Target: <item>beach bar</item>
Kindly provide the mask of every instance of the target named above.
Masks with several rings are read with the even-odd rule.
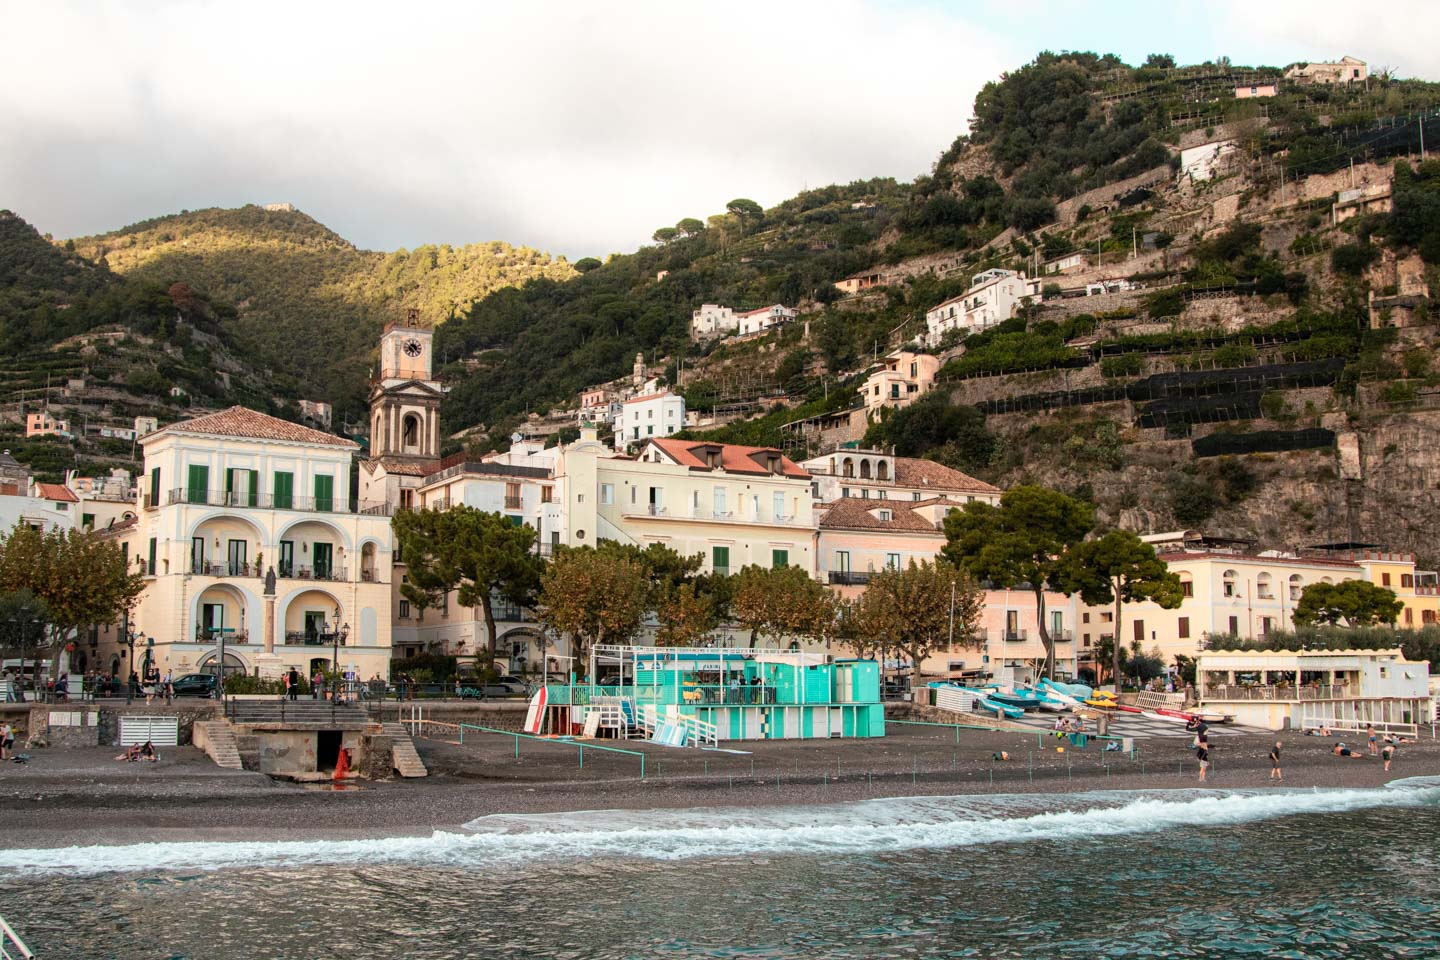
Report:
[[[878,662],[861,659],[835,659],[826,654],[776,649],[707,647],[699,648],[599,645],[591,651],[587,681],[546,685],[547,726],[550,732],[595,734],[604,729],[663,741],[679,729],[685,742],[717,742],[722,740],[883,737],[885,729]]]
[[[1405,660],[1401,650],[1351,650],[1327,651],[1202,651],[1197,663],[1197,693],[1202,707],[1233,715],[1238,723],[1272,729],[1361,729],[1370,724],[1379,729],[1413,733],[1417,724],[1430,722],[1435,712],[1429,689],[1429,663]]]

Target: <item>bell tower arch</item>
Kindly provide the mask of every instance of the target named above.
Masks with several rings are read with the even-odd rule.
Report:
[[[418,325],[418,311],[411,310],[405,323],[396,322],[386,325],[380,341],[378,374],[372,381],[370,397],[370,456],[425,460],[438,459],[440,447],[439,406],[445,390],[433,376],[433,330]]]

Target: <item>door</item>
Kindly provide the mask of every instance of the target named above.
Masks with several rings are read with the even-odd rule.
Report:
[[[1143,643],[1145,636],[1145,630],[1144,621],[1137,619],[1132,623],[1133,631],[1133,640],[1138,643]]]
[[[208,488],[208,466],[202,465],[190,465],[188,469],[185,501],[190,503],[203,504],[207,502]]]
[[[294,541],[282,540],[279,544],[279,554],[278,575],[282,577],[290,577],[294,575]]]
[[[318,512],[330,512],[333,508],[333,488],[334,480],[333,476],[323,475],[316,475],[314,479],[314,494],[315,502],[314,509]]]
[[[222,604],[207,603],[202,605],[202,622],[206,641],[216,639],[224,629],[224,608]]]
[[[649,489],[648,497],[649,513],[652,515],[660,515],[663,511],[663,489],[652,485]]]
[[[313,546],[314,576],[318,579],[329,579],[332,573],[332,545],[328,543],[316,542]]]
[[[1020,635],[1018,628],[1018,611],[1010,610],[1006,612],[1006,640],[1020,640]]]
[[[291,509],[293,505],[293,472],[275,472],[273,479],[273,502],[275,507],[281,509]]]
[[[304,611],[304,630],[306,643],[317,643],[326,631],[325,613],[321,611]]]
[[[198,536],[192,538],[192,549],[191,553],[192,573],[202,575],[205,571],[205,538]],[[154,559],[152,555],[151,567],[153,572]]]
[[[240,576],[247,574],[247,541],[232,539],[228,541],[228,570],[230,576]]]
[[[1051,620],[1050,627],[1050,632],[1052,639],[1057,639],[1063,636],[1063,611],[1050,611]]]
[[[226,504],[237,506],[256,506],[258,501],[257,493],[258,483],[258,472],[253,470],[232,468],[226,470]]]

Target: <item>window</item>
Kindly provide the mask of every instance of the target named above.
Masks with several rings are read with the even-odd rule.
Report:
[[[1193,582],[1187,578],[1186,579],[1182,579],[1180,584],[1181,588],[1182,597],[1191,598],[1194,596]]]
[[[403,599],[399,601],[399,617],[402,619],[408,619],[410,616],[410,604],[408,600]]]
[[[721,516],[726,514],[727,510],[726,489],[722,487],[715,487],[713,490],[713,511],[716,516]]]
[[[772,496],[772,515],[774,519],[779,520],[785,518],[785,496],[783,492],[774,492]]]
[[[1090,623],[1090,612],[1082,612],[1082,623]]]
[[[1268,635],[1272,631],[1273,618],[1267,617],[1262,617],[1260,620],[1260,631],[1262,636]]]
[[[861,489],[861,499],[869,499],[870,491],[867,489]]]
[[[851,570],[851,561],[849,551],[836,551],[835,556],[835,568],[838,572],[847,573]]]
[[[782,568],[788,566],[788,550],[780,549],[772,549],[772,567],[777,568]]]
[[[156,567],[158,544],[157,538],[151,537],[148,543],[148,563],[146,572],[151,575],[156,575]]]
[[[849,498],[851,495],[851,491],[849,487],[841,489],[842,498]]]
[[[207,502],[208,484],[208,466],[202,465],[190,465],[188,469],[187,486],[185,502],[202,504]]]
[[[1388,572],[1382,572],[1381,577],[1381,585],[1387,587],[1391,585],[1391,574]]]
[[[1190,635],[1189,617],[1179,617],[1177,621],[1177,634],[1179,639],[1188,639]]]
[[[648,435],[653,435],[654,431],[653,425],[648,425],[646,429]]]
[[[729,547],[721,546],[716,546],[712,548],[712,571],[717,574],[724,575],[728,575],[730,562]]]
[[[1238,635],[1238,618],[1234,616],[1228,617],[1228,632],[1233,635]]]
[[[1402,588],[1407,589],[1413,588],[1414,584],[1414,577],[1410,574],[1402,574],[1400,582]]]
[[[893,511],[886,509],[877,510],[878,519],[884,522],[888,522],[893,520]]]
[[[899,570],[901,567],[901,557],[899,553],[886,553],[886,568],[892,570]]]
[[[922,498],[920,492],[912,492],[912,501],[920,501]]]
[[[549,486],[541,486],[541,504],[547,504],[553,502],[553,488]]]
[[[1103,623],[1109,623],[1113,622],[1113,612],[1101,612],[1100,617],[1100,621]]]
[[[1270,574],[1266,573],[1260,573],[1256,579],[1256,595],[1258,599],[1273,599],[1271,591]]]
[[[647,410],[647,419],[653,419],[654,410]]]
[[[1407,606],[1404,610],[1404,621],[1407,626],[1413,624],[1413,609]]]
[[[157,467],[150,473],[150,506],[160,506],[161,469]]]
[[[1091,636],[1088,632],[1082,635],[1082,640],[1083,646],[1088,647],[1091,645]]]
[[[1224,597],[1236,597],[1235,584],[1236,573],[1232,570],[1226,570],[1222,576],[1222,592]]]
[[[1293,601],[1297,601],[1301,599],[1303,589],[1302,578],[1299,574],[1294,574],[1289,577],[1289,599]]]

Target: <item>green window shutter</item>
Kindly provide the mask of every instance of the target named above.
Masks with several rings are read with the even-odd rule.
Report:
[[[275,507],[283,509],[291,509],[293,505],[293,473],[287,472],[275,472],[273,479],[273,501]]]
[[[783,550],[777,549],[772,551],[772,566],[775,568],[783,568],[788,566],[788,550]]]
[[[258,505],[259,475],[259,470],[249,470],[248,506],[254,507]]]
[[[92,513],[82,513],[82,527],[87,528],[93,528],[95,521],[95,515]]]
[[[522,526],[524,522],[522,516],[511,515],[507,515],[507,518],[513,527],[518,527]]]
[[[160,506],[161,469],[157,467],[151,472],[150,479],[150,506]]]
[[[332,510],[333,502],[333,476],[323,475],[316,475],[314,479],[314,492],[315,504],[314,509],[319,512],[328,512]]]
[[[729,556],[729,548],[717,546],[713,547],[712,560],[712,567],[715,572],[722,572],[728,574],[730,561]]]
[[[158,543],[157,538],[150,538],[148,545],[148,563],[146,572],[151,575],[155,575]]]
[[[227,504],[229,501],[234,492],[234,475],[236,471],[232,468],[225,469],[225,492],[227,495]]]
[[[208,466],[202,465],[189,465],[188,472],[186,498],[186,502],[202,504],[208,502],[208,479],[209,475]]]

